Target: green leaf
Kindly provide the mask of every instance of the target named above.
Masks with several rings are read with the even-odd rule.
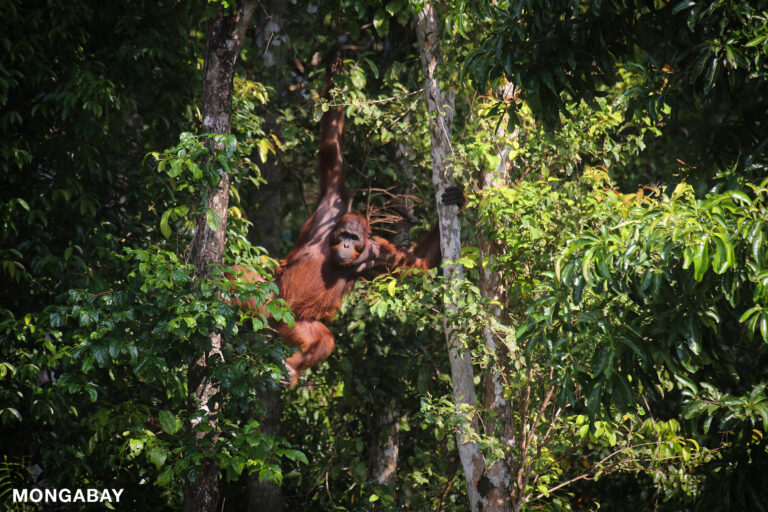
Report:
[[[634,396],[631,388],[625,376],[618,373],[614,373],[611,378],[612,390],[612,397],[615,403],[620,410],[624,411],[628,410],[631,405],[634,404]]]
[[[764,235],[762,230],[758,230],[753,238],[751,247],[752,251],[752,255],[756,263],[761,263],[761,256],[763,248]]]
[[[169,411],[165,410],[161,410],[158,415],[159,422],[162,430],[168,434],[175,434],[180,426],[178,421],[176,417]]]
[[[712,259],[712,267],[714,272],[719,275],[724,273],[730,266],[728,255],[728,249],[726,248],[726,244],[730,245],[730,242],[726,240],[720,235],[715,235],[712,239],[714,242],[716,250]]]
[[[185,159],[184,163],[192,174],[193,178],[196,180],[202,179],[203,172],[201,168],[191,159]]]
[[[761,417],[763,424],[763,430],[768,432],[768,402],[762,401],[755,405],[758,412]]]
[[[697,282],[701,281],[709,266],[708,237],[704,237],[698,246],[693,258],[694,268],[694,278]]]
[[[168,240],[172,235],[172,231],[169,225],[169,218],[174,209],[169,209],[164,212],[161,218],[160,227],[162,235]]]
[[[594,417],[599,409],[601,396],[602,392],[602,381],[598,379],[594,379],[592,386],[593,386],[588,396],[587,403],[587,408],[590,416]]]
[[[679,382],[684,386],[688,388],[694,393],[698,393],[698,388],[694,382],[687,377],[681,374],[674,374],[675,379]]]
[[[745,44],[745,47],[753,47],[758,45],[765,41],[768,37],[768,35],[764,34],[761,34],[752,39]]]
[[[672,11],[673,14],[676,14],[695,5],[695,1],[691,0],[684,0],[675,5]]]
[[[164,487],[168,485],[171,481],[173,477],[173,470],[172,466],[167,466],[158,476],[157,483],[160,487]]]
[[[406,0],[390,0],[385,7],[386,11],[392,16],[396,15],[403,7],[406,3]]]
[[[169,177],[174,178],[180,175],[182,168],[183,160],[175,159],[170,162],[171,164],[171,169],[167,173]]]
[[[154,446],[147,451],[147,457],[151,463],[155,465],[157,469],[160,469],[164,464],[167,458],[167,452],[165,449],[155,446]]]
[[[221,222],[220,215],[214,210],[209,207],[206,211],[206,221],[208,226],[212,231],[217,232],[219,229]]]
[[[129,456],[130,458],[134,458],[140,454],[144,446],[144,441],[140,439],[133,438],[128,440]]]
[[[378,34],[382,37],[386,36],[388,32],[389,24],[389,19],[383,9],[378,9],[374,15],[373,24]]]
[[[259,156],[262,163],[266,163],[268,156],[269,147],[269,143],[267,139],[259,139],[258,144]]]
[[[457,264],[461,265],[468,269],[473,269],[476,265],[476,263],[474,259],[470,257],[466,256],[463,256],[458,259]]]
[[[743,313],[739,319],[739,322],[743,323],[744,322],[750,317],[754,314],[762,310],[762,307],[758,306],[754,306]]]
[[[109,363],[109,351],[107,346],[103,345],[95,345],[90,348],[99,366],[104,367]]]
[[[582,275],[587,285],[592,286],[594,282],[591,270],[592,264],[592,260],[594,256],[596,248],[592,246],[585,254],[582,261],[582,269],[581,267]]]
[[[619,342],[620,341],[632,349],[635,354],[641,359],[645,359],[645,355],[638,345],[631,340],[625,337],[619,338]]]

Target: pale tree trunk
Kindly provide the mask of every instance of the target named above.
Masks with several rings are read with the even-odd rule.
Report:
[[[439,34],[439,22],[434,6],[428,1],[417,16],[417,33],[425,82],[425,94],[430,123],[430,130],[432,165],[432,180],[435,188],[440,232],[440,240],[445,276],[454,284],[464,278],[461,265],[444,262],[458,260],[460,256],[460,232],[456,207],[442,204],[441,197],[446,188],[453,185],[453,173],[448,161],[451,152],[450,132],[454,109],[452,96],[446,96],[440,87],[436,73],[440,61]],[[446,320],[444,324],[446,334],[452,378],[454,399],[457,406],[465,405],[475,409],[475,395],[472,362],[469,352],[461,347],[458,334],[453,326]],[[479,511],[481,506],[478,485],[484,466],[483,457],[476,443],[470,441],[461,431],[457,436],[458,451],[465,476],[470,508],[473,512]],[[456,306],[451,303],[445,303],[446,310],[455,310]],[[471,427],[477,431],[477,422],[474,418]]]
[[[245,32],[254,11],[255,1],[243,1],[235,13],[227,13],[220,7],[206,24],[206,43],[203,84],[203,132],[229,133],[231,129],[231,112],[233,89],[234,66],[245,37]],[[229,177],[220,169],[221,178],[217,186],[209,191],[209,208],[215,211],[220,220],[220,225],[213,231],[206,222],[206,213],[202,212],[195,220],[195,233],[190,248],[190,260],[195,265],[197,279],[204,279],[210,276],[213,267],[222,263],[224,250],[229,189]],[[219,406],[210,400],[219,390],[210,377],[211,364],[221,356],[222,337],[218,332],[210,335],[211,349],[190,367],[188,373],[188,388],[193,397],[192,410],[206,410],[210,416],[205,417],[212,427],[209,434],[211,446],[217,442],[216,413]],[[200,472],[194,480],[185,481],[183,508],[185,512],[215,512],[219,501],[218,469],[212,458],[203,460]],[[198,440],[203,440],[204,435],[198,433]]]
[[[496,355],[498,365],[488,369],[488,373],[483,378],[483,408],[494,421],[485,421],[486,435],[496,435],[503,443],[510,445],[515,442],[514,427],[514,411],[503,395],[502,374],[505,362],[509,361],[509,353],[503,352],[507,348],[498,346],[496,334],[490,327],[484,327],[483,334],[488,351]],[[515,490],[513,477],[507,459],[501,459],[486,468],[485,475],[488,479],[488,490],[483,497],[484,505],[483,512],[500,512],[512,510]],[[498,244],[481,233],[480,237],[481,259],[483,263],[480,270],[480,291],[483,298],[501,304],[506,304],[506,296],[501,273],[493,268],[500,250]],[[508,157],[511,146],[510,141],[518,133],[506,134],[506,124],[503,119],[493,137],[493,141],[499,161],[495,169],[486,169],[482,176],[481,187],[484,192],[489,192],[493,188],[509,185],[509,164]],[[501,307],[495,305],[490,308],[497,321],[504,323]],[[500,92],[503,97],[511,96],[513,87],[508,83]]]
[[[370,478],[374,480],[380,485],[393,488],[397,480],[397,471],[399,452],[400,410],[398,397],[390,397],[383,409],[379,411],[375,411],[371,428],[372,438],[369,444],[370,454],[369,466],[370,470]]]
[[[283,170],[278,159],[273,155],[260,166],[261,176],[267,181],[257,189],[252,189],[248,194],[250,205],[258,203],[258,207],[251,210],[248,217],[254,222],[249,234],[249,240],[254,244],[263,246],[274,259],[280,256],[281,242],[281,218],[279,214],[281,205],[281,181]],[[283,29],[287,0],[273,0],[262,4],[266,10],[259,9],[256,24],[260,29],[256,44],[267,68],[273,68],[284,60],[285,36]],[[283,508],[282,488],[279,484],[268,481],[261,482],[257,474],[247,476],[247,511],[252,512],[282,512]],[[264,435],[276,436],[280,435],[281,403],[281,389],[279,385],[267,382],[267,388],[258,394],[265,408],[264,416],[260,418],[260,430]],[[273,107],[265,116],[265,133],[273,132],[279,129]],[[281,87],[278,83],[276,94],[283,94],[287,87]],[[275,102],[277,98],[272,98],[270,104]]]

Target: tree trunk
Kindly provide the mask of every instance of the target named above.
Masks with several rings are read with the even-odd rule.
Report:
[[[370,444],[370,477],[380,485],[392,488],[396,485],[399,450],[400,410],[398,397],[392,396],[382,411],[375,411],[371,428],[372,436]]]
[[[279,257],[281,248],[281,182],[283,170],[278,159],[274,155],[260,166],[261,175],[266,182],[257,189],[253,188],[248,194],[250,205],[257,204],[258,206],[250,210],[248,216],[253,222],[249,235],[249,240],[256,245],[262,245],[274,259]],[[257,21],[260,32],[256,39],[256,43],[263,58],[264,66],[270,68],[284,61],[285,36],[282,29],[287,0],[273,0],[266,5],[266,12],[260,9]],[[252,512],[282,512],[283,508],[282,488],[279,484],[268,481],[261,482],[257,474],[247,476],[247,511]],[[258,394],[265,407],[264,417],[259,418],[262,433],[266,435],[279,436],[282,407],[280,386],[269,386]],[[275,107],[265,114],[265,133],[274,132],[280,130],[276,121]],[[287,88],[277,84],[276,95],[283,95]],[[276,98],[272,97],[270,104],[275,103]]]
[[[460,233],[457,212],[453,206],[444,205],[441,200],[444,190],[453,184],[453,173],[448,163],[448,158],[451,152],[450,133],[454,109],[452,96],[447,97],[440,88],[436,73],[440,58],[438,35],[439,23],[434,7],[430,2],[426,2],[422,10],[417,16],[417,29],[423,73],[425,78],[425,95],[430,121],[430,130],[432,165],[432,180],[435,187],[444,275],[453,283],[464,278],[462,266],[446,261],[457,261],[460,256]],[[468,405],[472,410],[475,406],[472,360],[468,351],[461,348],[458,333],[454,327],[446,320],[444,324],[451,368],[454,398],[457,406]],[[457,437],[459,455],[465,475],[470,508],[474,512],[480,510],[478,485],[484,466],[483,458],[476,443],[469,441],[462,432]],[[456,305],[447,302],[444,307],[455,310]],[[473,419],[472,428],[477,430],[477,422]]]
[[[220,7],[208,21],[206,27],[206,43],[203,85],[203,132],[229,133],[231,129],[231,112],[233,89],[234,67],[245,37],[245,32],[254,11],[255,1],[243,1],[235,13],[227,13]],[[209,191],[209,208],[217,213],[221,223],[216,230],[211,229],[206,222],[206,212],[202,212],[195,220],[195,232],[190,249],[190,260],[195,265],[197,279],[204,279],[210,276],[213,267],[222,263],[224,250],[229,189],[229,177],[220,169],[221,178],[217,186]],[[210,401],[218,390],[216,385],[210,378],[211,364],[221,357],[222,337],[217,332],[210,335],[211,347],[188,371],[188,389],[193,395],[192,411],[205,410],[209,414],[203,419],[212,425],[208,435],[211,446],[217,443],[216,412],[219,405]],[[216,512],[219,498],[218,479],[218,467],[212,457],[203,461],[199,472],[193,482],[190,478],[185,482],[183,511],[188,512]],[[206,436],[198,433],[197,438],[200,442]]]
[[[501,441],[509,444],[514,443],[514,420],[512,407],[504,398],[500,372],[509,357],[507,353],[501,352],[496,340],[496,334],[488,327],[484,327],[483,334],[489,352],[494,353],[500,366],[492,367],[483,378],[483,409],[489,412],[488,417],[495,417],[495,421],[486,421],[486,435],[498,435]],[[500,460],[486,468],[485,475],[488,479],[488,491],[482,496],[484,512],[500,512],[512,510],[512,497],[515,491],[514,482],[507,460]],[[501,273],[494,269],[494,260],[498,257],[499,246],[480,233],[481,260],[483,264],[480,270],[480,291],[483,298],[502,304],[506,304],[506,296]],[[506,123],[502,121],[493,137],[499,162],[495,169],[488,169],[483,174],[481,184],[483,191],[509,184],[508,157],[511,146],[508,139],[515,136],[506,134]],[[503,322],[502,309],[498,306],[492,306],[491,311],[499,322]],[[510,83],[501,90],[502,97],[511,96],[512,87]]]

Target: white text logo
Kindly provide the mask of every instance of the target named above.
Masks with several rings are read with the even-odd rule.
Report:
[[[96,489],[77,489],[74,492],[68,489],[17,489],[13,488],[12,493],[13,503],[31,502],[37,503],[119,503],[123,489],[106,489],[102,490]]]

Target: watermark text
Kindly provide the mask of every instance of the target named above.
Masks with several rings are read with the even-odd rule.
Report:
[[[119,503],[124,489],[78,489],[73,491],[65,488],[59,489],[41,488],[23,489],[14,489],[12,491],[12,498],[14,503]]]

